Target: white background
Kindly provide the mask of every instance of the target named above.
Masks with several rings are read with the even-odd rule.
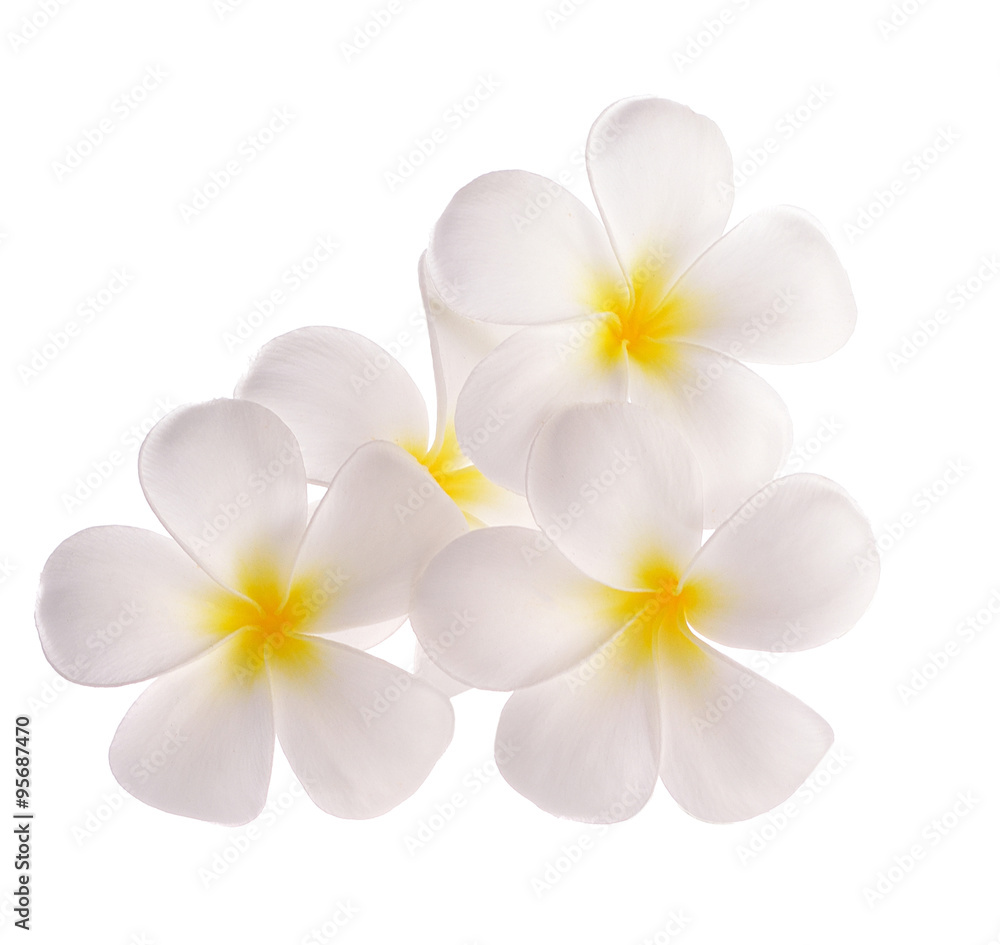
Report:
[[[4,512],[0,536],[3,718],[11,742],[15,714],[33,717],[34,940],[114,945],[221,942],[661,943],[734,941],[970,944],[1000,940],[1000,738],[1000,628],[998,588],[998,281],[975,281],[984,259],[998,260],[998,8],[984,0],[908,0],[888,30],[891,2],[588,0],[553,17],[558,0],[396,0],[389,21],[363,50],[344,48],[385,3],[178,0],[154,5],[120,0],[72,0],[15,50],[11,40],[42,2],[7,0],[0,13],[0,275],[3,327]],[[512,791],[488,764],[501,695],[470,693],[456,698],[457,736],[423,788],[391,813],[373,822],[338,822],[296,796],[288,765],[276,759],[269,810],[249,833],[168,816],[121,794],[105,756],[118,721],[142,687],[90,690],[62,682],[42,658],[31,618],[38,572],[49,552],[73,531],[99,523],[158,527],[137,486],[135,426],[148,425],[169,405],[228,395],[259,344],[292,328],[322,322],[356,329],[393,348],[432,398],[429,351],[417,321],[416,261],[434,221],[454,191],[477,174],[510,166],[558,176],[589,201],[579,151],[593,118],[613,100],[640,93],[674,98],[717,120],[749,177],[738,191],[733,221],[769,203],[799,204],[823,221],[851,274],[860,308],[859,327],[847,347],[823,364],[761,371],[786,398],[796,422],[798,450],[791,464],[841,481],[870,514],[884,551],[882,587],[865,618],[841,641],[775,662],[768,676],[806,700],[835,726],[837,746],[784,816],[714,827],[686,817],[661,787],[635,819],[604,831],[550,818]],[[228,347],[224,339],[326,236],[340,248],[245,341]],[[207,209],[186,222],[180,209],[232,158],[242,169]],[[446,137],[401,185],[384,176],[438,126]],[[124,268],[130,284],[85,326],[77,309]],[[0,937],[21,939],[8,916],[14,869],[5,851],[0,870]],[[32,377],[21,369],[72,321],[83,327]],[[278,108],[295,116],[263,152],[246,143]],[[112,128],[75,169],[56,168],[104,118]],[[878,900],[868,890],[917,844],[921,853]],[[411,839],[457,794],[453,818],[415,851]],[[64,497],[97,468],[97,489],[71,509]],[[407,628],[379,652],[404,662],[412,645]],[[11,769],[0,781],[0,812],[12,804]],[[130,91],[146,74],[154,87],[139,103]]]

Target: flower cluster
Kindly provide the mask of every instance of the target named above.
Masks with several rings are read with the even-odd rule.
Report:
[[[636,814],[660,780],[685,811],[706,821],[727,822],[761,814],[794,793],[832,744],[832,729],[812,709],[712,646],[778,651],[809,649],[845,633],[864,612],[879,580],[874,538],[864,515],[838,486],[814,474],[773,479],[790,448],[790,416],[778,394],[742,362],[793,363],[822,359],[845,344],[857,315],[847,276],[817,224],[791,207],[762,210],[725,232],[733,197],[731,155],[715,123],[674,102],[643,97],[617,102],[596,119],[585,158],[598,215],[556,183],[519,170],[485,174],[459,191],[439,218],[418,269],[438,390],[434,432],[419,390],[400,364],[371,340],[335,327],[302,327],[265,344],[230,398],[176,409],[151,430],[138,456],[141,488],[168,536],[122,525],[86,529],[62,542],[42,569],[36,620],[44,655],[62,675],[88,686],[117,686],[156,678],[125,715],[110,748],[111,769],[126,791],[161,810],[231,825],[251,821],[266,802],[275,738],[314,803],[338,817],[366,818],[388,811],[417,789],[450,742],[454,717],[450,697],[467,686],[513,692],[499,720],[497,763],[507,783],[547,812],[587,822],[610,823]],[[413,673],[366,653],[409,619],[418,643]],[[310,507],[307,484],[324,486],[323,499]]]

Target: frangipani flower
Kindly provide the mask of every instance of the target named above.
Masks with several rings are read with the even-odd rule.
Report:
[[[854,625],[874,593],[878,571],[871,528],[848,495],[819,475],[798,474],[773,482],[750,500],[702,545],[702,492],[696,462],[679,433],[663,419],[635,405],[607,404],[565,408],[544,424],[532,448],[527,469],[527,499],[541,531],[508,526],[467,533],[433,558],[417,585],[410,620],[427,653],[448,673],[480,689],[515,690],[502,712],[497,731],[498,766],[509,784],[547,812],[587,822],[614,822],[634,815],[650,796],[658,776],[683,809],[705,821],[726,822],[752,817],[783,801],[803,782],[833,741],[830,726],[802,702],[713,648],[709,643],[760,650],[802,650],[830,641]]]
[[[854,329],[856,309],[848,279],[827,239],[803,212],[784,206],[755,213],[723,236],[734,194],[732,156],[715,123],[671,101],[648,98],[618,101],[598,117],[587,140],[586,164],[600,219],[557,183],[524,171],[500,171],[477,178],[456,194],[435,226],[427,254],[428,275],[437,284],[455,287],[448,303],[458,315],[488,323],[526,326],[497,347],[471,374],[457,402],[456,427],[469,456],[493,481],[522,492],[528,451],[539,425],[562,405],[627,400],[647,406],[680,427],[698,458],[704,480],[706,522],[716,525],[776,472],[790,444],[790,416],[774,389],[739,362],[795,363],[821,359],[841,347]],[[493,435],[480,443],[473,434],[498,415],[504,419]]]
[[[262,404],[277,414],[291,428],[301,446],[309,480],[327,484],[348,455],[365,442],[386,441],[425,465],[437,487],[461,509],[470,525],[479,526],[486,522],[530,520],[522,497],[491,482],[464,456],[455,434],[453,419],[454,398],[476,360],[493,348],[504,330],[459,322],[424,278],[421,260],[421,284],[430,335],[438,397],[438,412],[435,439],[429,443],[428,411],[418,388],[401,364],[380,346],[355,332],[333,327],[312,327],[293,330],[274,339],[263,347],[236,389],[236,396]],[[437,328],[441,319],[449,319],[456,326],[443,334]]]
[[[431,555],[466,529],[461,515],[414,458],[384,442],[366,443],[346,458],[309,521],[303,457],[291,432],[271,411],[249,401],[219,400],[170,412],[149,434],[139,454],[139,476],[149,504],[173,540],[143,529],[120,526],[89,528],[64,541],[49,558],[41,575],[36,621],[44,653],[60,674],[88,686],[115,686],[161,677],[141,694],[120,724],[110,749],[111,768],[122,787],[146,803],[166,811],[229,824],[247,823],[261,811],[266,800],[275,736],[304,788],[321,809],[341,817],[364,818],[383,813],[407,797],[420,785],[451,739],[454,717],[448,698],[421,680],[358,649],[400,623],[408,608],[413,581]]]

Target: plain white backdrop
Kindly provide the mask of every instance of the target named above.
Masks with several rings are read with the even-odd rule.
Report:
[[[32,716],[33,932],[36,942],[169,943],[435,942],[442,943],[842,942],[977,945],[1000,941],[1000,685],[1000,451],[997,444],[1000,269],[997,8],[984,0],[728,0],[509,0],[491,4],[441,0],[184,0],[156,6],[117,0],[7,0],[0,12],[0,264],[4,443],[0,591],[4,730],[12,743],[15,715]],[[884,553],[882,585],[870,610],[850,634],[818,650],[768,661],[763,671],[825,715],[838,735],[833,751],[784,811],[732,826],[706,826],[681,812],[662,788],[634,820],[604,830],[549,818],[506,786],[489,761],[502,695],[469,693],[456,698],[456,738],[421,790],[375,822],[338,822],[301,797],[287,764],[277,756],[268,811],[250,828],[229,829],[165,815],[122,794],[109,770],[106,751],[118,722],[142,687],[90,690],[61,681],[41,656],[32,615],[38,573],[51,549],[76,530],[108,522],[159,528],[138,487],[135,458],[141,434],[170,406],[228,395],[258,346],[277,334],[310,323],[351,327],[390,347],[434,399],[426,333],[420,329],[416,263],[433,222],[455,190],[484,171],[517,167],[556,177],[589,201],[581,149],[591,122],[611,101],[639,93],[674,98],[715,119],[726,134],[741,172],[733,220],[770,203],[798,204],[823,222],[851,275],[860,310],[857,332],[844,350],[819,365],[762,370],[791,407],[798,440],[788,467],[826,474],[844,485],[870,515]],[[0,873],[0,937],[20,939],[10,917],[14,851],[5,842]],[[413,644],[408,626],[378,652],[405,664]],[[0,786],[0,811],[13,806],[13,744]]]

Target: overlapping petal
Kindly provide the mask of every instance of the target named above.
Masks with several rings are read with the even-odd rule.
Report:
[[[582,403],[625,400],[627,393],[627,370],[624,357],[604,361],[595,357],[595,334],[599,331],[600,319],[588,318],[562,324],[523,329],[502,343],[473,370],[460,395],[456,413],[456,427],[460,448],[488,477],[511,491],[524,494],[524,480],[529,447],[542,424],[561,407]]]
[[[650,365],[629,362],[629,393],[631,401],[646,406],[677,426],[685,436],[700,466],[703,484],[705,528],[715,527],[773,477],[791,447],[791,419],[783,400],[763,379],[730,357],[696,345],[669,344],[670,351]]]
[[[296,580],[312,581],[330,592],[310,632],[323,633],[372,625],[406,614],[414,581],[433,554],[467,529],[462,515],[421,464],[397,445],[380,441],[361,446],[342,466],[313,516],[295,562]]]
[[[319,632],[315,626],[312,629],[312,635],[323,636],[329,635],[339,643],[363,650],[371,649],[387,639],[401,627],[406,620],[406,615],[400,615],[371,625]]]
[[[428,445],[428,416],[422,396],[407,371],[383,348],[357,333],[336,327],[306,327],[278,336],[263,347],[235,391],[238,397],[259,403],[273,411],[289,426],[301,447],[309,480],[329,483],[342,464],[360,446],[375,439],[394,442],[421,455]]]
[[[684,580],[702,589],[687,614],[697,632],[722,645],[763,650],[802,650],[825,643],[849,630],[861,616],[873,596],[879,577],[877,548],[870,524],[848,494],[833,482],[812,474],[795,474],[770,483],[716,530],[692,563]]]
[[[294,554],[305,527],[307,511],[306,480],[301,453],[292,432],[274,413],[255,403],[241,400],[217,400],[171,411],[149,432],[138,457],[140,481],[148,502],[168,532],[206,571],[226,586],[238,589],[244,580],[246,569],[266,554],[276,575],[287,584]]]
[[[591,314],[595,311],[595,292],[610,282],[624,287],[624,279],[601,221],[580,201],[555,182],[525,171],[502,171],[485,174],[459,190],[444,211],[434,228],[426,258],[429,275],[437,287],[449,287],[449,306],[461,316],[504,325],[542,325]]]
[[[708,246],[721,235],[734,201],[732,155],[718,126],[709,119],[678,103],[656,98],[629,98],[611,105],[597,118],[588,137],[586,152],[587,167],[594,195],[622,265],[630,275],[642,268],[653,269],[663,291]]]
[[[623,594],[604,587],[579,571],[538,531],[511,526],[472,531],[450,544],[431,561],[417,585],[411,610],[411,622],[418,640],[430,658],[454,678],[483,689],[506,690],[525,687],[549,679],[579,663],[615,635],[628,615],[621,609]]]
[[[549,420],[535,439],[528,461],[527,496],[536,521],[566,557],[589,576],[613,587],[638,590],[647,588],[649,571],[671,568],[677,578],[700,546],[703,529],[700,471],[683,436],[673,426],[643,408],[628,404],[601,404],[565,408]]]
[[[453,423],[457,398],[471,371],[499,344],[518,329],[506,326],[491,324],[463,317],[450,308],[447,300],[456,290],[441,290],[427,274],[426,253],[421,256],[418,268],[419,283],[424,306],[435,377],[437,400],[437,423],[434,449],[440,449],[449,426]]]
[[[414,676],[433,686],[450,698],[469,690],[469,686],[450,676],[430,659],[418,642],[414,648],[413,671]]]
[[[143,802],[166,812],[231,825],[246,823],[258,815],[264,806],[270,777],[274,743],[274,730],[270,689],[265,673],[249,676],[235,684],[231,670],[236,639],[231,638],[206,655],[156,680],[140,695],[119,726],[110,749],[111,770],[123,788]]]
[[[542,809],[557,816],[590,823],[614,823],[634,816],[650,797],[657,780],[660,749],[660,726],[656,676],[651,661],[639,662],[611,642],[567,674],[513,693],[504,707],[497,728],[496,757],[499,770],[510,785]]]
[[[307,793],[320,808],[339,817],[365,819],[384,813],[411,795],[423,781],[452,738],[454,715],[447,697],[430,685],[380,659],[332,641],[314,640],[313,666],[289,677],[279,661],[272,669],[275,723],[281,748]]]

